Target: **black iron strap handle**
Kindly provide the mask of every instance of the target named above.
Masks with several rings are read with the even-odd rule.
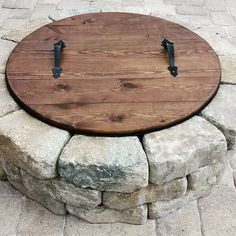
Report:
[[[174,47],[174,43],[166,39],[165,38],[162,42],[161,46],[162,46],[168,51],[169,57],[169,63],[168,70],[169,70],[171,75],[175,77],[178,75],[178,68],[179,67],[175,66],[175,62]]]
[[[54,68],[52,70],[53,76],[55,79],[59,78],[62,71],[61,64],[61,54],[63,50],[64,47],[66,47],[64,42],[61,40],[59,41],[58,42],[54,44]]]

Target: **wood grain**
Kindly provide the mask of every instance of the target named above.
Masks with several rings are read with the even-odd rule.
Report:
[[[9,57],[6,70],[6,79],[9,90],[18,103],[33,115],[52,125],[82,133],[107,134],[105,135],[131,134],[167,128],[188,118],[195,114],[211,101],[219,86],[221,73],[219,61],[214,51],[205,40],[189,30],[177,24],[155,17],[126,13],[95,13],[71,17],[49,24],[37,30],[28,36],[17,45]],[[165,38],[175,42],[175,49],[176,63],[179,69],[179,74],[177,78],[172,77],[167,69],[168,63],[168,56],[161,46],[161,41]],[[63,71],[61,77],[56,80],[52,77],[52,69],[54,61],[53,44],[59,40],[63,40],[66,45],[62,57],[62,65]]]

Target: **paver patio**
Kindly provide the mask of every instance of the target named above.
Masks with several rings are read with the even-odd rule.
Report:
[[[230,139],[229,145],[231,150],[228,154],[228,162],[223,176],[220,182],[209,195],[191,203],[161,219],[150,220],[144,225],[134,225],[118,223],[106,224],[91,224],[70,215],[65,217],[55,215],[39,204],[27,198],[17,191],[6,181],[0,181],[0,236],[9,235],[79,235],[83,236],[130,235],[134,236],[143,235],[152,236],[166,235],[170,236],[183,235],[189,236],[200,235],[206,236],[225,235],[236,235],[236,152],[235,141]],[[68,16],[90,12],[109,11],[120,11],[154,15],[168,19],[183,25],[193,30],[209,41],[220,57],[223,67],[223,83],[231,87],[236,86],[236,46],[236,0],[230,0],[105,0],[91,1],[87,0],[0,0],[0,76],[4,77],[5,64],[7,56],[15,45],[25,36],[34,30],[43,25]],[[12,102],[9,107],[5,86],[0,84],[0,101],[3,105],[0,111],[0,116],[4,116],[20,108]],[[203,112],[203,116],[209,117],[215,111],[210,109]],[[216,117],[216,123],[225,117]],[[235,117],[236,114],[226,114]],[[222,108],[220,103],[218,109]]]

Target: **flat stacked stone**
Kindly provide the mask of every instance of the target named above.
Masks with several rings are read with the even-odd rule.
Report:
[[[79,136],[75,135],[70,141],[64,149],[59,159],[58,169],[61,176],[70,182],[80,187],[97,189],[104,191],[127,192],[132,192],[140,188],[146,187],[148,184],[148,164],[146,155],[138,138],[136,137],[97,137]]]
[[[156,218],[161,217],[188,203],[208,193],[212,186],[216,184],[224,168],[225,156],[227,148],[225,137],[217,128],[201,117],[195,117],[175,127],[145,135],[141,141],[136,137],[92,137],[81,135],[75,135],[71,138],[68,132],[49,126],[33,118],[23,111],[19,110],[0,118],[0,163],[10,183],[27,196],[37,201],[56,214],[63,215],[68,212],[92,223],[113,222],[123,222],[135,224],[144,224],[148,218]]]
[[[236,149],[236,102],[235,104],[236,98],[236,85],[229,85],[223,84],[225,85],[221,85],[217,94],[213,100],[202,112],[202,116],[219,128],[224,134],[227,140],[228,145],[228,149],[231,150]]]
[[[27,171],[32,175],[42,179],[52,178],[57,175],[57,170],[56,166],[59,155],[70,137],[68,132],[49,126],[42,122],[32,117],[22,110],[19,110],[1,118],[0,131],[0,146],[1,154],[6,159],[10,161],[15,165]]]

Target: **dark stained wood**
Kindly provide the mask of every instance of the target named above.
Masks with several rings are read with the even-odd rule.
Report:
[[[108,134],[106,135],[129,134],[144,132],[165,128],[180,122],[190,117],[207,105],[216,93],[220,82],[221,71],[218,57],[208,43],[196,34],[177,24],[159,18],[137,14],[119,13],[95,13],[71,17],[47,25],[35,31],[19,43],[12,52],[7,63],[6,76],[7,85],[12,95],[25,109],[44,121],[56,126],[83,133]],[[161,41],[165,38],[175,42],[175,49],[176,63],[179,69],[179,74],[177,78],[172,77],[167,69],[168,63],[168,56],[161,46]],[[66,47],[63,52],[62,61],[63,72],[60,78],[56,80],[52,77],[52,70],[54,59],[53,44],[59,40],[64,40]]]

